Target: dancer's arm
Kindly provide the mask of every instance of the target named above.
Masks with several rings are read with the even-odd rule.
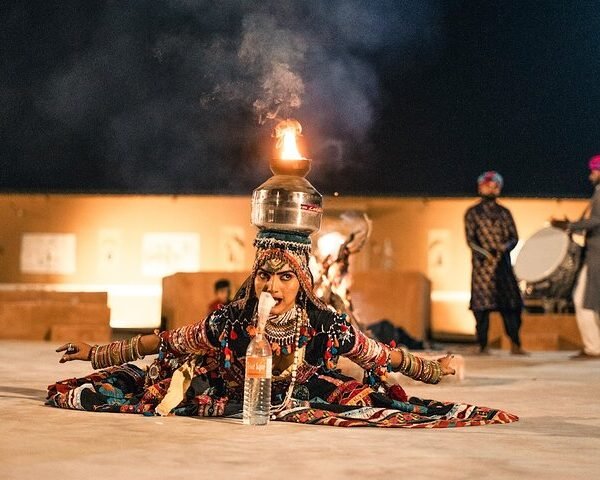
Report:
[[[92,349],[95,347],[83,342],[71,342],[66,344],[65,344],[56,349],[56,352],[65,352],[61,357],[59,362],[62,363],[75,360],[86,361],[92,361]],[[159,336],[155,334],[141,335],[137,341],[140,357],[158,353],[158,350],[160,342]],[[126,342],[132,342],[137,337],[135,337]],[[112,342],[112,344],[121,343],[119,342]]]
[[[200,354],[216,348],[216,337],[226,315],[224,310],[220,310],[199,322],[175,329],[147,335],[138,335],[128,340],[122,340],[99,346],[97,345],[92,346],[83,342],[73,342],[63,345],[55,351],[64,353],[58,362],[63,363],[74,360],[91,361],[94,368],[103,368],[113,365],[118,365],[142,358],[146,355],[157,354],[162,341],[167,351],[175,355],[194,354]],[[211,336],[208,331],[210,327]]]
[[[328,329],[330,341],[327,343],[335,348],[335,353],[346,357],[364,369],[368,376],[377,377],[383,380],[388,370],[397,371],[411,378],[428,383],[437,383],[446,375],[453,375],[456,371],[450,365],[453,356],[449,354],[436,360],[428,360],[414,355],[403,348],[394,348],[368,337],[348,322],[345,316],[333,314],[334,322]],[[326,357],[331,355],[326,352]]]

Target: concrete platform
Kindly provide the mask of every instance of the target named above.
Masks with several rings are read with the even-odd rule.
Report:
[[[432,386],[407,384],[408,393],[428,398],[459,401],[501,408],[520,415],[521,420],[515,424],[453,429],[425,430],[342,428],[273,423],[267,427],[244,427],[239,421],[174,417],[163,418],[60,410],[44,406],[45,386],[57,379],[89,373],[89,364],[79,363],[60,365],[51,343],[2,341],[0,345],[0,479],[182,479],[186,478],[279,479],[309,478],[313,480],[406,478],[415,479],[595,479],[600,468],[600,361],[575,361],[567,359],[571,352],[539,352],[527,357],[512,357],[498,350],[488,357],[471,356],[469,349],[459,349],[466,361],[464,381]]]

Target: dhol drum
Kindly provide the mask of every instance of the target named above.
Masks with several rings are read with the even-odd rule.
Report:
[[[515,274],[522,286],[525,299],[531,298],[540,299],[570,299],[572,290],[580,267],[582,250],[581,246],[574,242],[570,236],[560,229],[548,227],[538,231],[526,241],[517,256],[514,267]]]

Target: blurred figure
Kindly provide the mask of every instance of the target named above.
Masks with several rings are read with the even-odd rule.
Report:
[[[229,280],[225,279],[220,279],[215,282],[214,287],[214,291],[215,297],[213,301],[209,304],[207,313],[209,314],[217,310],[222,306],[230,303],[231,299],[231,284]]]
[[[573,295],[577,323],[583,343],[583,351],[571,358],[578,359],[600,359],[600,320],[599,316],[600,308],[600,154],[590,158],[588,166],[590,170],[589,178],[595,190],[590,202],[580,221],[574,221],[551,219],[552,226],[563,229],[569,232],[585,232],[585,243],[582,266]]]
[[[477,337],[481,353],[488,353],[488,339],[489,317],[491,311],[498,311],[502,316],[505,331],[511,340],[511,354],[526,354],[521,347],[519,333],[523,304],[520,291],[510,262],[510,252],[518,243],[518,236],[513,218],[509,210],[497,203],[503,184],[503,177],[495,171],[487,171],[478,178],[478,192],[481,198],[480,202],[468,209],[465,215],[465,225],[467,241],[472,253],[472,272],[470,308],[473,312],[476,322]]]
[[[367,333],[373,338],[385,344],[396,346],[403,346],[410,350],[424,350],[424,343],[412,337],[401,327],[397,327],[389,319],[382,319],[375,324],[369,325],[366,329]]]

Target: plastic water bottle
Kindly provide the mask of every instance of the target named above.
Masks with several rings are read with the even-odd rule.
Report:
[[[251,341],[246,353],[245,378],[243,412],[243,423],[249,425],[268,425],[270,414],[272,367],[272,353],[270,345],[263,333],[266,322],[271,309],[275,303],[273,298],[268,292],[262,292],[259,300],[257,334]]]
[[[265,425],[269,422],[270,413],[271,391],[272,361],[272,355],[271,348],[268,342],[260,332],[255,337],[251,342],[248,348],[246,356],[246,364],[244,393],[243,416],[244,424],[253,425]]]

